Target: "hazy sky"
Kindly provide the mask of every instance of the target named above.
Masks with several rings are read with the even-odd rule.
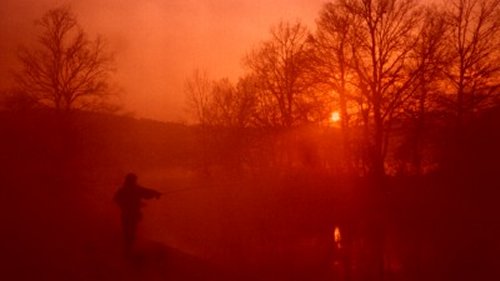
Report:
[[[132,0],[83,0],[67,1],[45,0],[0,0],[0,86],[5,87],[8,83],[9,69],[15,66],[15,49],[20,44],[27,44],[32,38],[34,27],[33,22],[51,7],[69,3],[77,15],[80,23],[91,36],[101,34],[107,39],[112,50],[116,51],[117,71],[115,78],[123,90],[123,103],[127,111],[134,112],[139,117],[176,121],[184,119],[185,106],[183,89],[185,80],[195,68],[206,69],[212,78],[221,78],[226,76],[234,80],[243,72],[241,61],[246,52],[268,37],[270,27],[282,19],[293,21],[297,19],[312,27],[322,5],[327,0]]]

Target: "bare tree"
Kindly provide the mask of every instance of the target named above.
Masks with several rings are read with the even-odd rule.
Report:
[[[415,85],[418,80],[418,69],[409,64],[414,46],[419,39],[419,32],[423,17],[422,9],[413,0],[338,0],[324,6],[318,25],[318,30],[315,40],[320,72],[324,82],[330,85],[339,98],[343,118],[347,120],[348,110],[352,110],[348,118],[357,120],[359,130],[363,131],[364,161],[368,167],[368,172],[375,176],[375,192],[371,204],[371,213],[367,219],[368,238],[372,249],[372,264],[363,266],[363,271],[375,280],[384,280],[384,262],[385,218],[387,210],[384,200],[385,177],[386,171],[385,166],[390,137],[397,122],[416,90]],[[346,273],[350,270],[346,263]],[[348,124],[343,125],[346,129]]]
[[[210,106],[212,98],[211,96],[212,92],[212,82],[208,76],[207,72],[198,69],[193,72],[192,76],[186,79],[185,86],[185,91],[188,110],[192,116],[198,123],[202,125],[207,125],[209,122],[210,116]]]
[[[358,92],[359,111],[365,124],[369,146],[372,173],[378,176],[385,175],[384,161],[388,146],[389,131],[395,116],[412,94],[411,87],[417,78],[410,70],[406,63],[413,45],[417,39],[416,31],[422,18],[421,10],[413,0],[341,0],[340,2],[345,12],[351,14],[353,26],[351,38],[352,54],[352,68],[355,73],[353,80]]]
[[[487,106],[494,94],[498,95],[498,91],[500,83],[498,76],[500,72],[500,0],[450,0],[445,3],[448,8],[446,16],[450,35],[448,39],[448,58],[451,62],[446,72],[451,87],[454,91],[451,103],[455,109],[458,127],[461,127],[467,115],[471,115],[480,108]]]
[[[212,102],[211,106],[212,120],[212,124],[219,127],[240,128],[249,127],[252,123],[252,118],[254,114],[255,106],[255,93],[251,87],[255,86],[250,82],[252,81],[245,78],[240,79],[237,85],[235,86],[226,78],[214,82],[212,92]]]
[[[438,11],[437,6],[431,6],[426,8],[425,13],[425,18],[421,27],[419,36],[412,49],[408,63],[413,69],[412,73],[418,78],[414,86],[415,92],[404,108],[404,115],[409,121],[409,126],[405,129],[410,132],[407,137],[404,154],[412,154],[407,155],[414,168],[414,172],[418,175],[423,174],[423,153],[429,128],[428,123],[432,122],[429,117],[430,114],[438,110],[437,101],[442,93],[442,90],[440,85],[444,78],[444,70],[447,63],[446,56],[446,48],[445,39],[448,32],[443,13]]]
[[[38,36],[37,44],[30,49],[22,48],[18,55],[22,68],[16,74],[16,79],[19,92],[26,94],[43,104],[54,107],[59,111],[69,111],[75,108],[88,109],[98,109],[106,103],[106,99],[110,94],[110,86],[109,81],[110,75],[113,70],[113,59],[111,54],[107,52],[105,44],[99,36],[92,41],[79,25],[75,16],[69,7],[63,7],[50,10],[36,23],[41,28],[41,32]]]
[[[257,80],[257,121],[264,126],[290,127],[300,123],[324,118],[324,101],[321,101],[322,97],[314,88],[315,82],[310,75],[311,62],[309,58],[310,44],[308,44],[309,32],[301,23],[292,23],[282,22],[271,29],[271,38],[263,43],[245,58],[245,63],[253,77]]]
[[[225,78],[218,80],[211,80],[206,72],[195,70],[192,76],[186,80],[185,89],[188,109],[196,122],[203,126],[209,127],[232,128],[242,128],[250,126],[254,112],[255,97],[254,84],[250,78],[242,78],[236,86],[231,83],[230,79]]]
[[[315,35],[311,38],[314,45],[314,52],[312,52],[312,58],[315,63],[313,71],[321,83],[325,84],[328,90],[336,100],[337,109],[340,111],[340,122],[342,133],[342,144],[345,164],[349,167],[349,163],[348,158],[352,158],[351,141],[349,129],[350,116],[348,112],[348,108],[353,106],[352,94],[348,93],[353,90],[351,83],[353,74],[350,68],[350,64],[353,58],[351,54],[352,44],[351,36],[354,26],[353,15],[347,12],[340,2],[325,4],[320,12]]]
[[[248,144],[249,137],[245,134],[247,128],[252,125],[252,118],[254,111],[254,84],[250,78],[242,78],[236,86],[226,78],[218,80],[212,80],[208,77],[207,73],[196,70],[191,77],[187,79],[185,90],[188,104],[187,105],[198,125],[198,134],[200,163],[203,170],[206,174],[209,174],[212,166],[225,165],[229,170],[233,171],[241,167],[244,161],[244,155],[241,151],[245,149]]]

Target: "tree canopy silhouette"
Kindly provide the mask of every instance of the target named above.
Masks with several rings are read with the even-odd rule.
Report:
[[[315,122],[324,119],[330,113],[329,108],[324,106],[328,104],[328,96],[314,88],[317,80],[311,75],[312,61],[310,57],[312,46],[309,42],[310,33],[304,25],[299,22],[293,23],[281,22],[271,29],[271,38],[263,43],[255,49],[245,58],[244,62],[248,69],[250,75],[256,79],[257,111],[256,119],[261,126],[280,127],[291,127],[302,123]]]
[[[17,93],[29,96],[40,104],[53,107],[58,111],[69,111],[76,108],[83,109],[102,109],[111,93],[110,78],[114,65],[113,55],[107,50],[102,38],[90,39],[78,23],[76,16],[68,6],[48,10],[36,24],[41,30],[34,45],[29,48],[23,47],[18,55],[22,67],[16,74]]]
[[[500,84],[498,77],[500,70],[500,0],[449,0],[445,16],[448,25],[446,38],[448,49],[447,58],[449,62],[446,69],[447,82],[452,91],[448,103],[456,114],[458,126],[461,127],[465,121],[481,108],[490,107],[498,101],[498,91]]]

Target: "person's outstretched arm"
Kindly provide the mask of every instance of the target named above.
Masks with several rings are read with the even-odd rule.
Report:
[[[159,199],[162,194],[162,193],[159,192],[155,190],[143,187],[139,187],[141,188],[141,197],[145,199],[150,199],[154,198]]]

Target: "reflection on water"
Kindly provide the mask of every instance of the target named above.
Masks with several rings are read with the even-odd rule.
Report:
[[[333,236],[336,248],[340,249],[341,247],[341,235],[340,228],[337,226],[335,226],[333,234]]]

